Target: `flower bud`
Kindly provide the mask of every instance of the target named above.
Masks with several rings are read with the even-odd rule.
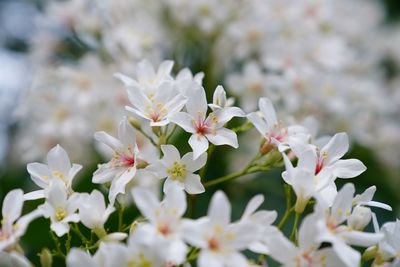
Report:
[[[371,220],[372,216],[370,208],[365,207],[361,206],[356,206],[353,210],[353,211],[348,220],[348,225],[352,227],[353,229],[362,231],[368,224]]]
[[[43,248],[40,254],[40,262],[42,267],[51,267],[52,265],[52,255],[48,248]]]
[[[141,128],[141,124],[140,121],[133,117],[129,117],[129,122],[134,128],[139,129]]]

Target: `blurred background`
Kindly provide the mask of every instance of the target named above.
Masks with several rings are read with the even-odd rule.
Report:
[[[286,121],[303,123],[313,128],[317,136],[346,131],[351,139],[351,152],[345,157],[361,159],[369,169],[355,181],[359,192],[372,185],[377,185],[376,199],[389,204],[394,208],[394,213],[383,212],[378,214],[381,221],[394,220],[400,213],[400,2],[395,0],[376,1],[358,0],[238,0],[198,0],[194,1],[176,0],[157,1],[153,0],[84,0],[58,1],[0,0],[0,200],[11,189],[21,187],[28,191],[34,188],[26,171],[26,163],[44,160],[48,150],[56,144],[61,144],[68,152],[73,162],[85,165],[77,186],[81,191],[92,190],[91,175],[104,155],[92,138],[94,132],[102,130],[115,134],[117,124],[125,113],[124,107],[127,103],[124,87],[112,75],[117,72],[134,76],[136,65],[143,59],[149,59],[155,66],[165,59],[175,60],[174,73],[186,67],[194,74],[204,72],[203,84],[210,99],[216,86],[221,83],[227,91],[246,112],[257,110],[258,97],[267,96],[272,100],[280,117]],[[283,190],[280,175],[281,169],[255,177],[249,177],[223,187],[234,203],[234,214],[240,214],[248,200],[256,193],[266,194],[265,208],[283,210]],[[259,144],[259,138],[255,130],[240,136],[241,149],[237,151],[223,148],[216,149],[206,176],[213,178],[241,168],[254,154]],[[35,248],[50,243],[47,232],[28,233],[24,241],[33,257],[38,252]],[[204,214],[211,192],[199,196],[197,216]],[[176,140],[183,150],[188,150],[184,137]],[[34,228],[45,221],[39,220],[30,227]]]

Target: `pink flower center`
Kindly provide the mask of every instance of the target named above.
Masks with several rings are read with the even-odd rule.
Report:
[[[218,241],[219,240],[214,239],[216,238],[212,238],[208,240],[208,246],[210,250],[214,251],[218,251],[220,247],[220,245]]]
[[[202,135],[202,136],[210,133],[210,131],[209,127],[206,123],[205,121],[198,121],[195,125],[195,129],[197,134]]]
[[[129,148],[124,148],[120,150],[116,150],[113,158],[112,161],[114,167],[122,167],[129,168],[134,166],[136,162],[134,152],[131,147],[127,147]]]

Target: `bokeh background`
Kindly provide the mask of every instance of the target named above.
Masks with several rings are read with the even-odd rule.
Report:
[[[223,84],[226,89],[247,112],[257,109],[257,99],[264,95],[272,99],[281,118],[307,124],[321,135],[345,131],[350,135],[352,146],[348,158],[360,158],[369,169],[354,181],[359,192],[374,184],[378,189],[375,199],[390,204],[394,209],[394,214],[377,210],[380,223],[400,216],[400,2],[395,0],[375,1],[349,0],[297,0],[242,1],[214,0],[186,1],[182,0],[148,1],[99,0],[45,1],[0,0],[0,200],[11,189],[20,187],[27,191],[34,188],[25,169],[26,163],[44,160],[48,150],[58,143],[66,149],[74,162],[85,165],[74,188],[87,192],[94,188],[90,181],[93,172],[104,157],[102,149],[92,140],[93,132],[103,129],[114,134],[127,102],[123,85],[112,77],[115,72],[134,75],[136,65],[144,58],[156,65],[165,59],[175,60],[174,73],[187,66],[193,74],[204,72],[203,84],[210,99],[217,84]],[[280,169],[221,186],[234,203],[234,216],[238,217],[248,200],[258,192],[266,195],[265,209],[278,209],[280,216],[285,207]],[[259,143],[257,133],[249,132],[240,136],[240,151],[219,147],[213,154],[206,175],[208,180],[239,169],[253,156]],[[46,227],[38,227],[48,223],[43,219],[33,222],[22,242],[30,259],[38,265],[37,253],[42,246],[53,246]],[[205,214],[209,199],[216,187],[196,199],[196,217]],[[187,150],[186,137],[183,133],[174,139],[182,152]],[[136,217],[136,211],[132,206],[126,222]],[[28,203],[27,210],[36,206],[41,201]]]

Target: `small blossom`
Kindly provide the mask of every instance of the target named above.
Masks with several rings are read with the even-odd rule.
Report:
[[[46,202],[39,207],[45,218],[50,218],[51,222],[51,230],[53,231],[60,237],[64,235],[69,232],[69,223],[72,222],[76,223],[79,222],[79,215],[76,213],[78,209],[80,201],[80,196],[77,192],[69,196],[66,191],[61,182],[55,179],[45,191]]]
[[[200,157],[193,161],[193,153],[191,152],[186,154],[181,158],[178,150],[172,145],[162,145],[161,149],[164,155],[162,159],[149,166],[148,170],[155,172],[159,178],[163,178],[167,177],[164,187],[164,192],[168,191],[168,187],[176,186],[183,189],[190,194],[197,194],[205,192],[204,186],[201,183],[200,175],[192,173],[202,168],[205,164],[207,159],[207,154],[203,153]]]
[[[207,102],[204,89],[200,87],[191,92],[186,105],[187,112],[180,112],[171,117],[171,121],[181,127],[187,132],[191,133],[192,135],[189,140],[189,144],[193,150],[193,158],[196,159],[207,150],[210,142],[215,145],[229,145],[235,148],[238,148],[238,143],[236,133],[229,129],[222,127],[235,116],[240,116],[236,111],[229,109],[228,110],[222,109],[217,110],[211,113],[207,117]]]
[[[22,210],[24,201],[23,192],[21,189],[14,189],[5,196],[4,201],[2,207],[2,216],[0,234],[0,251],[8,250],[18,243],[19,239],[24,235],[31,221],[37,218],[41,215],[39,211],[35,210],[21,217]]]
[[[105,144],[114,151],[114,156],[108,163],[100,165],[97,171],[94,173],[92,181],[95,183],[104,183],[111,182],[111,186],[109,194],[109,201],[113,205],[118,194],[124,194],[126,185],[135,177],[136,171],[138,153],[139,153],[136,142],[136,136],[133,128],[129,123],[125,117],[119,124],[118,134],[119,140],[113,137],[104,132],[97,132],[94,137],[99,141]]]
[[[77,164],[73,164],[71,165],[69,157],[67,153],[60,145],[57,145],[49,151],[47,155],[47,164],[37,163],[30,163],[27,165],[27,169],[34,183],[45,190],[49,185],[51,181],[56,180],[61,180],[64,184],[65,188],[70,192],[72,192],[72,184],[73,180],[77,173],[81,170],[82,166]],[[29,193],[25,195],[25,199],[36,199],[44,197],[44,190],[37,190]]]

